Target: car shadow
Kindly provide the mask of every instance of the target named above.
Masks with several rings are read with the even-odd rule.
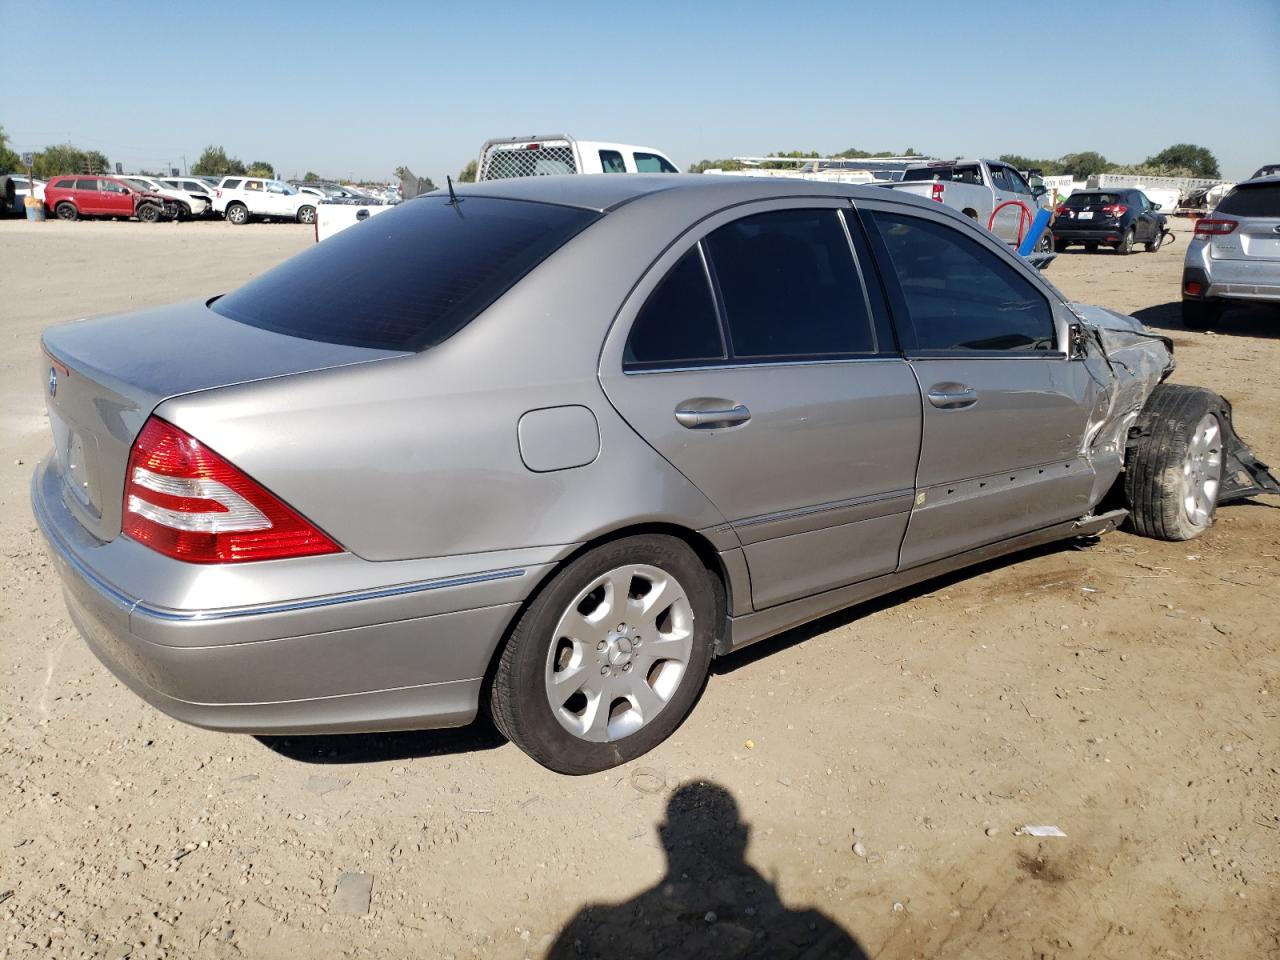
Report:
[[[1251,305],[1233,305],[1225,308],[1218,326],[1211,332],[1218,335],[1280,339],[1280,306],[1267,304]],[[1157,329],[1183,331],[1195,333],[1200,331],[1190,331],[1181,322],[1181,301],[1173,301],[1135,311],[1132,315],[1146,326]]]
[[[712,672],[717,675],[730,674],[783,650],[797,645],[873,614],[923,596],[941,591],[955,584],[989,572],[1020,564],[1034,558],[1083,549],[1097,542],[1097,538],[1080,538],[1073,540],[1065,540],[1030,548],[959,569],[838,611],[751,645],[743,650],[715,659]]]
[[[720,784],[702,781],[682,784],[669,797],[663,821],[656,830],[667,860],[666,874],[652,886],[621,903],[587,904],[568,920],[543,958],[550,960],[608,957],[612,960],[652,960],[695,957],[699,960],[757,957],[781,960],[869,960],[866,951],[843,927],[817,909],[786,907],[777,888],[744,859],[751,833],[732,794]]]
[[[473,723],[465,727],[452,729],[396,732],[291,736],[259,736],[255,738],[268,749],[277,754],[300,763],[327,764],[378,763],[418,758],[470,754],[495,749],[509,742],[482,713]]]

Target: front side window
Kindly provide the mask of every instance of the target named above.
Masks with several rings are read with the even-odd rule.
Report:
[[[706,248],[721,293],[732,354],[734,358],[812,357],[875,353],[876,347],[861,282],[840,214],[835,209],[804,209],[755,214],[721,227],[706,237]]]
[[[644,173],[677,173],[678,171],[672,164],[663,157],[656,154],[640,152],[635,152],[634,156],[637,172]]]
[[[682,257],[648,298],[634,321],[624,351],[624,369],[648,366],[675,366],[723,359],[725,355],[714,296],[699,250],[696,246]]]
[[[244,324],[310,340],[397,351],[419,351],[438,344],[466,325],[536,266],[599,216],[591,211],[556,205],[470,196],[456,207],[439,197],[425,197],[401,205],[379,217],[377,232],[344,231],[288,260],[210,304],[214,312]]]
[[[127,192],[127,187],[114,181],[106,180],[99,181],[102,189],[107,192],[119,194]]]
[[[922,218],[878,211],[871,214],[886,247],[893,272],[899,284],[917,352],[1020,352],[1056,350],[1055,324],[1049,303],[1033,284],[993,251],[952,227]]]
[[[621,152],[613,150],[600,150],[599,155],[604,173],[625,173],[626,169],[624,159]]]

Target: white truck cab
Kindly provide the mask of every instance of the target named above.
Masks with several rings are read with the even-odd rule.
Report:
[[[492,139],[483,144],[477,164],[477,181],[548,175],[625,173],[678,173],[680,169],[662,152],[652,147],[612,142],[579,140],[563,134],[554,135]]]

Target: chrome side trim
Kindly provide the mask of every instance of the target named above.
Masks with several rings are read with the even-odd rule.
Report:
[[[313,609],[348,603],[365,601],[514,578],[524,576],[527,570],[521,568],[510,568],[467,575],[416,582],[346,594],[328,595],[266,606],[225,608],[203,611],[183,611],[154,607],[138,601],[133,608],[133,613],[164,621],[212,621]]]
[[[807,506],[735,521],[732,525],[744,546],[766,540],[822,528],[866,520],[909,511],[914,503],[915,490],[904,489],[875,494],[862,497]]]

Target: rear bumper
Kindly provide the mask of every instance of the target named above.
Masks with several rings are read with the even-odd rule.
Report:
[[[1210,260],[1210,270],[1198,265],[1188,264],[1184,266],[1182,285],[1182,298],[1188,300],[1223,300],[1280,303],[1280,265],[1264,272],[1262,265],[1256,271],[1255,282],[1249,282],[1242,276],[1226,279],[1215,277]],[[1199,283],[1199,292],[1195,294],[1188,292],[1188,283]]]
[[[249,733],[314,733],[423,729],[463,725],[475,718],[484,675],[513,615],[552,562],[483,569],[485,557],[473,558],[472,573],[394,583],[397,563],[371,565],[386,569],[387,583],[340,593],[275,598],[245,606],[176,607],[153,605],[119,584],[130,573],[119,565],[143,548],[121,536],[106,544],[90,538],[61,501],[59,482],[47,462],[38,466],[33,483],[33,511],[58,569],[69,614],[92,651],[115,676],[147,702],[179,720],[210,729]],[[216,576],[220,568],[210,567],[195,573]],[[263,568],[295,561],[243,565]],[[179,564],[189,576],[193,565]],[[309,572],[303,583],[316,582]]]
[[[1124,230],[1122,226],[1113,224],[1084,227],[1073,225],[1060,227],[1056,223],[1050,228],[1055,240],[1063,240],[1075,242],[1082,242],[1087,241],[1104,243],[1109,242],[1117,242],[1122,235]]]

